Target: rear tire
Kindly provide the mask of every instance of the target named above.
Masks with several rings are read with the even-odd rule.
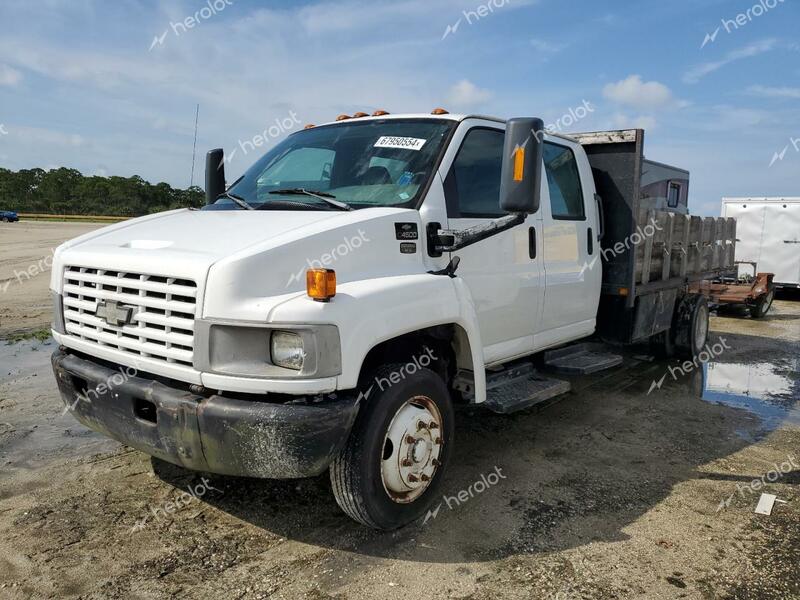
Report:
[[[675,341],[678,352],[682,357],[693,359],[698,356],[706,345],[708,338],[710,313],[706,296],[699,294],[689,294],[684,297],[679,304],[676,319]]]
[[[451,453],[454,427],[454,413],[448,389],[439,375],[426,368],[418,368],[395,383],[389,381],[411,365],[397,363],[382,366],[375,372],[371,392],[364,401],[345,446],[330,466],[330,477],[335,498],[341,509],[354,520],[374,529],[387,530],[399,528],[421,517],[439,495],[443,477]],[[390,383],[381,390],[378,381]]]
[[[674,337],[674,331],[672,327],[671,328],[651,337],[650,344],[651,352],[658,358],[671,358],[675,356],[676,352],[676,347]]]
[[[755,305],[750,307],[750,311],[751,317],[757,319],[764,318],[771,308],[775,294],[774,288],[770,288],[767,293],[760,298]]]

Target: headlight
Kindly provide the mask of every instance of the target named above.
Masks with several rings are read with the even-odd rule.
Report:
[[[283,331],[277,331],[271,334],[271,355],[273,364],[278,366],[295,370],[301,370],[303,366],[305,355],[303,340],[301,336],[297,334]]]

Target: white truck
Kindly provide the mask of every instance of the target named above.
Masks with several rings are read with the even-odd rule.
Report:
[[[774,273],[773,283],[776,288],[800,288],[800,198],[765,198],[741,197],[737,198],[722,198],[722,217],[735,218],[737,222],[736,262],[741,263],[750,263],[754,274],[756,270]],[[748,274],[751,267],[742,267]]]
[[[153,456],[197,471],[265,478],[297,478],[329,473],[337,502],[350,517],[373,528],[393,529],[419,518],[439,494],[454,442],[454,404],[481,404],[501,414],[523,409],[569,390],[570,383],[546,372],[587,373],[619,364],[622,358],[583,341],[592,337],[619,343],[650,341],[666,352],[700,353],[707,341],[708,309],[703,295],[689,293],[689,283],[733,267],[734,222],[694,217],[642,205],[643,130],[563,136],[544,131],[541,119],[453,115],[439,109],[430,114],[360,114],[300,130],[272,148],[229,187],[225,185],[223,151],[210,151],[206,168],[207,207],[150,215],[104,228],[66,243],[55,252],[51,286],[54,300],[55,374],[65,404],[81,423]]]

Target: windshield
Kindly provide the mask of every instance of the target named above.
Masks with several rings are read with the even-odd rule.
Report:
[[[414,207],[433,174],[445,140],[457,123],[453,121],[416,119],[402,120],[385,120],[357,121],[309,129],[293,134],[262,157],[227,191],[256,209],[279,208],[283,210],[311,205],[322,210],[336,210],[332,205],[313,195],[323,195],[355,209],[378,206]],[[232,198],[223,196],[207,210],[241,210]]]

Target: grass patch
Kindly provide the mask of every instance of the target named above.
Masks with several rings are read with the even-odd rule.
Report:
[[[32,331],[15,333],[9,335],[6,339],[8,345],[34,339],[43,342],[49,339],[52,335],[50,329],[40,329]]]

